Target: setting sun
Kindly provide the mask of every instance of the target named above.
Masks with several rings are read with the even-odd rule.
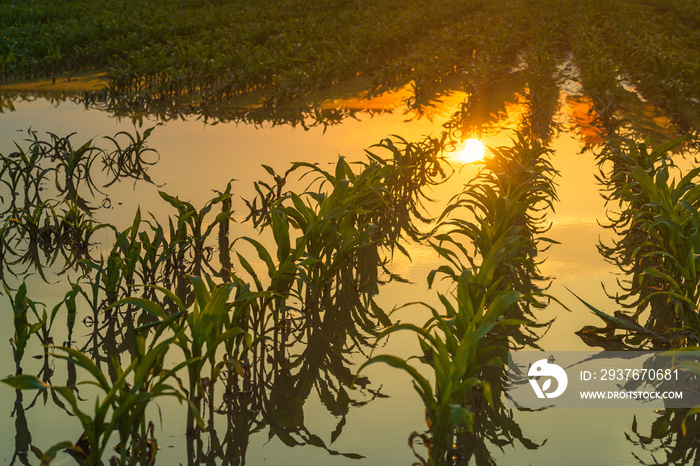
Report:
[[[457,161],[466,164],[482,160],[485,153],[485,148],[482,142],[477,139],[469,139],[466,140],[462,149],[455,153],[454,158]]]

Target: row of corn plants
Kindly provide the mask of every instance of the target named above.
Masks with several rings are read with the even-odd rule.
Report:
[[[554,4],[550,3],[541,15],[530,15],[529,47],[524,52],[524,60],[526,67],[523,71],[523,75],[527,88],[523,95],[527,112],[523,117],[522,126],[523,130],[529,132],[535,137],[544,141],[550,140],[556,133],[558,126],[554,119],[559,107],[560,84],[563,79],[559,67],[565,46],[564,33],[562,22],[563,10],[557,8]]]
[[[501,83],[515,71],[514,64],[525,39],[527,20],[523,17],[504,15],[498,24],[498,34],[492,34],[485,32],[483,37],[484,41],[476,50],[473,57],[468,63],[462,77],[462,89],[467,95],[458,112],[454,113],[449,123],[452,128],[448,129],[461,138],[472,136],[479,137],[483,128],[491,118],[490,109],[488,98],[498,83]]]
[[[681,144],[683,140],[677,140],[651,148],[648,140],[640,143],[630,139],[622,139],[613,150],[603,153],[604,163],[600,178],[606,182],[605,198],[611,209],[608,213],[609,223],[604,225],[618,236],[611,244],[600,244],[599,249],[606,259],[620,267],[630,277],[623,286],[624,293],[614,297],[618,303],[631,310],[631,314],[619,312],[614,316],[599,314],[616,337],[605,338],[601,329],[587,328],[584,333],[594,341],[610,341],[609,345],[624,348],[628,346],[663,348],[693,346],[698,342],[697,301],[696,292],[698,277],[695,271],[695,237],[698,226],[697,209],[697,168],[681,174],[672,162],[671,151]]]
[[[620,109],[626,95],[619,82],[623,69],[643,95],[658,106],[685,133],[694,133],[698,112],[696,32],[687,6],[655,1],[635,6],[618,0],[592,0],[554,5],[548,0],[526,5],[518,0],[502,0],[493,4],[452,1],[428,8],[419,0],[405,4],[363,1],[360,6],[331,1],[310,5],[298,0],[268,0],[251,5],[238,0],[216,3],[181,2],[176,10],[166,11],[156,2],[143,2],[126,10],[112,0],[99,7],[80,0],[58,8],[43,1],[30,4],[7,0],[4,4],[5,41],[0,44],[0,80],[12,80],[92,69],[108,69],[106,81],[109,92],[91,96],[88,100],[106,98],[115,109],[140,107],[157,113],[166,107],[174,117],[180,114],[183,102],[195,103],[188,111],[212,113],[224,99],[255,92],[268,112],[290,103],[296,105],[314,91],[361,75],[371,77],[371,90],[405,80],[413,83],[412,103],[420,106],[447,76],[463,73],[472,108],[495,79],[507,73],[522,49],[532,66],[550,66],[542,43],[531,31],[571,31],[572,47],[597,116],[603,126],[620,125]],[[554,92],[554,83],[544,82],[540,95]],[[534,37],[534,50],[527,50],[527,37]],[[659,22],[647,13],[647,7],[658,12]]]
[[[269,170],[273,183],[258,182],[258,197],[247,201],[251,211],[248,220],[273,235],[273,251],[259,240],[244,236],[230,242],[231,184],[201,209],[161,191],[161,197],[176,213],[163,226],[153,216],[146,220],[138,210],[131,226],[121,231],[109,225],[94,223],[113,232],[113,245],[107,254],[93,254],[94,241],[86,240],[84,255],[58,268],[57,274],[78,275],[64,299],[47,315],[42,305],[27,298],[27,284],[20,284],[16,293],[6,285],[5,291],[15,310],[15,336],[12,341],[18,375],[5,381],[18,389],[38,389],[79,419],[85,433],[76,441],[66,441],[40,452],[43,462],[51,462],[59,450],[66,449],[80,461],[97,465],[118,436],[118,464],[151,464],[158,449],[151,421],[154,400],[169,396],[189,405],[187,429],[195,440],[207,426],[213,429],[218,402],[232,406],[227,416],[236,417],[239,431],[248,435],[266,426],[287,444],[316,444],[337,455],[304,426],[296,404],[315,389],[330,412],[344,417],[351,405],[363,403],[347,394],[353,378],[344,353],[367,346],[369,337],[391,322],[374,301],[381,270],[392,280],[383,256],[396,250],[404,252],[403,241],[421,236],[413,221],[424,220],[421,206],[427,188],[445,178],[441,162],[445,139],[428,138],[416,144],[397,139],[382,141],[356,169],[342,158],[333,174],[306,163],[295,164],[284,176]],[[66,359],[68,366],[84,368],[91,379],[81,382],[71,378],[66,385],[54,384],[48,371],[25,376],[21,362],[30,338],[49,346],[43,361]],[[135,177],[136,162],[118,163],[123,149],[103,161],[110,176]],[[74,347],[70,339],[76,322],[82,317],[91,331],[84,346]],[[285,191],[288,177],[319,178],[302,194]],[[65,318],[69,334],[67,346],[51,346],[55,322]],[[93,410],[86,410],[79,395],[95,390],[104,393]],[[191,461],[218,453],[201,451],[194,440],[187,446]],[[166,369],[164,363],[179,351],[177,366]],[[20,257],[8,260],[8,270],[27,262]],[[141,137],[129,137],[130,147],[144,145]],[[67,145],[55,146],[57,156],[72,149]],[[246,258],[245,245],[258,257],[256,262]],[[334,438],[341,434],[344,421],[340,421]],[[289,352],[290,347],[301,348],[301,353]],[[366,379],[370,401],[374,397]],[[19,251],[20,237],[12,247]],[[263,264],[264,274],[253,263]],[[68,215],[55,214],[63,222]]]
[[[6,80],[55,75],[64,71],[109,68],[108,86],[113,94],[129,96],[132,103],[143,104],[153,100],[169,101],[185,93],[197,93],[202,101],[215,100],[263,88],[267,89],[266,103],[273,106],[298,98],[318,88],[355,76],[359,73],[370,74],[399,51],[418,39],[418,35],[440,27],[449,19],[467,14],[473,7],[468,3],[452,1],[426,9],[423,0],[403,5],[393,2],[363,2],[360,6],[331,1],[312,5],[296,0],[272,0],[251,5],[238,1],[209,4],[187,3],[174,10],[163,9],[159,2],[145,2],[127,11],[117,2],[108,2],[99,9],[86,2],[75,2],[54,18],[46,15],[38,23],[29,11],[42,6],[13,3],[8,10],[8,38],[0,52],[0,75]]]
[[[484,78],[495,80],[502,71],[509,71],[508,63],[513,57],[513,51],[519,49],[523,45],[524,24],[513,19],[526,14],[525,6],[519,2],[509,2],[508,7],[511,12],[508,16],[495,13],[504,9],[504,4],[500,2],[489,4],[474,3],[477,8],[470,14],[450,22],[444,27],[425,37],[405,54],[398,56],[375,78],[374,87],[381,88],[400,79],[409,80],[412,94],[409,100],[410,105],[418,108],[429,105],[432,97],[444,90],[443,81],[451,76],[460,77],[466,83],[483,78],[472,70],[482,58],[490,60],[492,68],[496,62],[503,64],[498,71],[494,70],[494,75]]]
[[[40,140],[36,133],[30,132],[26,151],[17,145],[18,150],[2,157],[0,197],[3,206],[0,215],[3,235],[0,241],[0,278],[5,280],[7,273],[18,276],[33,270],[43,276],[45,267],[54,266],[67,271],[81,261],[89,259],[90,244],[99,235],[98,231],[109,226],[96,222],[92,217],[92,212],[112,202],[106,195],[100,204],[93,201],[97,195],[104,196],[102,189],[122,179],[129,178],[150,180],[146,169],[156,161],[149,159],[150,150],[144,141],[150,133],[150,129],[125,141],[123,132],[110,139],[115,147],[111,150],[98,149],[89,141],[76,148],[71,141],[71,135],[62,137],[49,133],[49,140]],[[95,178],[99,167],[107,173],[104,186]]]
[[[673,162],[673,151],[681,147],[682,138],[652,148],[648,139],[642,142],[627,138],[606,141],[600,162],[604,196],[609,207],[607,223],[602,224],[616,235],[611,244],[600,243],[598,247],[602,255],[621,270],[627,278],[619,282],[623,293],[608,294],[624,309],[607,313],[579,299],[605,323],[604,327],[586,326],[577,333],[588,345],[614,351],[649,349],[657,350],[678,349],[686,351],[696,349],[699,342],[698,301],[697,244],[700,221],[698,214],[698,176],[700,169],[695,168],[683,173]],[[699,433],[695,409],[668,409],[660,411],[651,425],[649,434],[643,434],[635,417],[631,433],[626,436],[642,453],[632,453],[641,464],[684,464],[698,457],[697,440]],[[697,376],[699,372],[695,363],[681,363],[682,368]],[[643,457],[649,455],[653,458],[650,463]]]
[[[606,20],[600,24],[607,41],[614,50],[625,70],[634,81],[638,90],[666,114],[682,134],[696,134],[700,91],[698,87],[698,55],[695,45],[698,38],[697,32],[682,21],[677,20],[678,12],[672,12],[660,5],[653,5],[658,14],[650,16],[646,6],[606,1],[589,2],[590,7],[598,9],[605,15]]]
[[[454,285],[451,293],[439,295],[441,309],[428,306],[432,316],[424,325],[398,324],[386,329],[378,338],[403,330],[417,333],[422,354],[407,359],[389,355],[373,355],[361,368],[373,363],[382,362],[407,371],[426,408],[427,434],[414,433],[412,438],[419,437],[428,448],[428,457],[416,456],[423,464],[448,464],[453,461],[475,460],[477,464],[494,464],[484,439],[498,445],[518,440],[531,449],[537,446],[524,436],[503,403],[505,375],[504,369],[509,349],[537,344],[537,328],[546,327],[547,323],[538,322],[533,309],[544,307],[546,299],[537,283],[542,277],[538,271],[538,243],[551,241],[541,235],[548,229],[541,214],[551,208],[556,196],[552,179],[556,173],[547,160],[548,151],[533,140],[519,135],[511,147],[495,149],[493,158],[487,159],[479,174],[446,209],[432,239],[433,248],[449,263],[430,274],[428,281],[431,286],[439,275]]]
[[[601,13],[596,10],[592,10],[581,4],[573,5],[572,18],[574,32],[571,42],[579,72],[579,80],[586,94],[591,99],[591,106],[588,115],[597,131],[602,138],[610,138],[617,134],[623,123],[623,113],[625,109],[625,104],[631,96],[622,86],[622,74],[621,65],[617,63],[616,54],[606,42],[596,25],[604,21]]]

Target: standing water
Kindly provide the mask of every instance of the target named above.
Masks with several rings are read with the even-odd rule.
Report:
[[[157,119],[145,115],[137,123],[70,102],[52,102],[41,97],[14,101],[13,110],[0,114],[0,153],[11,158],[19,147],[26,150],[34,135],[41,141],[48,131],[60,137],[76,132],[70,139],[75,149],[90,139],[95,147],[112,147],[106,136],[141,133],[155,126],[146,144],[157,151],[145,153],[148,180],[125,177],[104,188],[112,180],[97,160],[90,175],[101,191],[93,193],[94,223],[110,223],[118,233],[128,229],[139,211],[146,231],[158,223],[166,228],[177,212],[163,192],[200,209],[231,183],[232,221],[229,236],[234,250],[250,260],[249,269],[267,281],[267,266],[252,242],[237,238],[250,237],[269,248],[275,241],[266,229],[263,233],[251,223],[249,202],[265,188],[255,181],[274,182],[270,172],[281,175],[299,160],[333,174],[340,157],[351,163],[366,161],[366,150],[385,158],[389,155],[384,139],[393,134],[414,142],[429,134],[437,137],[464,95],[456,93],[422,117],[398,104],[376,111],[360,111],[332,126],[273,125],[268,123],[222,122],[210,125],[195,117],[170,120],[156,127]],[[160,398],[147,410],[158,445],[157,464],[409,464],[416,459],[407,444],[412,432],[427,430],[423,404],[406,373],[378,364],[369,366],[352,385],[353,376],[372,352],[373,335],[363,334],[329,351],[318,347],[317,338],[332,339],[336,329],[304,330],[297,341],[288,341],[281,350],[255,354],[264,359],[258,366],[253,357],[230,363],[224,370],[236,379],[236,390],[202,402],[202,414],[210,432],[188,435],[188,406],[173,397]],[[576,127],[578,102],[563,92],[557,117],[562,128],[549,143],[551,163],[560,174],[555,178],[557,201],[548,216],[550,238],[557,242],[542,255],[541,273],[552,281],[548,293],[569,307],[568,311],[554,300],[536,316],[541,321],[555,321],[538,343],[545,351],[589,349],[574,333],[586,325],[599,325],[596,317],[568,293],[567,288],[602,310],[615,305],[603,291],[616,289],[619,271],[597,252],[598,241],[610,241],[610,232],[598,225],[606,216],[593,152],[584,150],[585,132]],[[636,456],[649,455],[627,439],[634,422],[648,431],[657,414],[650,411],[553,409],[539,412],[516,412],[513,418],[533,446],[487,444],[497,464],[637,464]],[[80,349],[94,358],[105,373],[111,372],[109,357],[120,353],[124,368],[133,357],[134,328],[151,321],[131,322],[131,332],[112,329],[100,315],[96,321],[89,304],[91,282],[83,277],[88,259],[63,270],[60,261],[45,265],[45,271],[16,259],[5,262],[7,280],[14,289],[25,282],[28,296],[49,312],[65,299],[73,284],[80,284],[86,296],[78,299],[74,328],[69,332],[63,309],[51,328],[52,343]],[[38,464],[42,452],[61,441],[78,442],[84,430],[63,398],[50,391],[16,391],[6,386],[0,392],[0,405],[9,414],[0,421],[0,463],[5,464]],[[410,241],[402,245],[410,258],[396,249],[385,267],[401,280],[381,272],[375,302],[393,322],[423,324],[430,314],[427,308],[412,302],[439,305],[436,291],[449,292],[449,283],[436,281],[430,290],[425,277],[445,262],[426,242]],[[52,355],[45,356],[39,338],[31,335],[21,365],[24,374],[37,374],[46,382],[59,387],[90,379],[85,370]],[[451,179],[428,190],[427,212],[435,218],[476,175],[481,165],[460,147],[450,154]],[[525,111],[516,95],[501,101],[479,131],[489,159],[492,148],[509,145]],[[407,358],[420,352],[414,335],[396,332],[375,351]],[[102,228],[90,243],[89,260],[102,265],[108,260],[116,232]],[[0,340],[16,344],[9,296],[3,296]],[[88,384],[75,391],[79,408],[89,413],[96,398],[106,395]],[[320,172],[299,179],[295,171],[285,189],[301,193]],[[16,373],[10,345],[1,364],[3,375]],[[279,336],[277,327],[254,344],[272,347]],[[178,352],[170,351],[165,360],[166,369],[182,361]],[[71,464],[72,458],[60,451],[54,464]],[[222,206],[216,205],[202,227],[210,226]],[[292,315],[278,325],[300,325]],[[218,362],[228,357],[223,349],[213,355]],[[185,389],[187,380],[169,381]],[[115,434],[109,443],[111,449],[119,442]],[[41,187],[50,193],[54,188],[47,182]],[[212,381],[202,374],[200,386]],[[205,253],[217,256],[209,243]],[[105,293],[106,281],[97,284]],[[252,379],[262,384],[251,389]]]

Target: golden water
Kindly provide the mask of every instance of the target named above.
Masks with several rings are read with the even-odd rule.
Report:
[[[233,178],[237,219],[242,220],[247,212],[241,198],[252,195],[252,181],[266,177],[262,163],[282,173],[296,160],[331,166],[340,156],[359,161],[370,146],[395,133],[410,141],[428,134],[438,135],[455,105],[464,95],[448,93],[441,106],[421,115],[402,107],[400,89],[389,99],[366,102],[351,96],[323,98],[323,105],[357,107],[388,110],[371,117],[367,112],[329,128],[258,127],[242,124],[206,125],[195,119],[168,122],[154,132],[148,143],[160,153],[161,161],[148,172],[160,186],[122,181],[108,190],[114,209],[97,215],[120,228],[130,225],[137,207],[163,221],[171,210],[157,194],[158,188],[200,207]],[[566,286],[594,305],[611,311],[613,304],[605,295],[600,284],[615,287],[616,269],[602,260],[595,247],[600,237],[605,240],[609,232],[598,225],[606,211],[595,180],[596,166],[591,152],[580,153],[583,144],[592,142],[589,130],[565,130],[551,142],[552,162],[561,175],[556,181],[559,200],[548,219],[553,224],[549,236],[560,243],[543,254],[542,272],[552,278],[551,293],[572,309],[568,312],[555,302],[542,312],[542,319],[557,319],[540,344],[549,350],[578,350],[588,348],[573,332],[599,321],[566,291]],[[503,454],[492,448],[500,464],[636,464],[631,454],[633,446],[624,439],[635,413],[641,425],[649,425],[654,416],[652,412],[614,411],[555,410],[515,415],[527,437],[546,445],[535,451],[506,447]],[[422,402],[403,373],[376,364],[365,373],[390,398],[378,398],[367,405],[350,411],[343,434],[330,446],[336,451],[360,453],[368,458],[361,464],[408,465],[415,459],[406,444],[410,432],[425,430]],[[14,111],[0,114],[0,153],[13,151],[11,141],[22,139],[27,128],[63,135],[78,130],[74,143],[93,138],[98,147],[102,136],[134,128],[130,120],[119,120],[105,113],[67,102],[56,105],[39,97],[31,101],[16,101]],[[382,289],[378,300],[388,310],[411,301],[436,302],[436,292],[427,288],[426,275],[441,264],[437,256],[425,245],[408,245],[411,261],[397,253],[391,269],[412,281],[408,284],[394,283]],[[290,448],[263,432],[252,436],[245,464],[329,464],[360,463],[310,446]],[[61,440],[79,438],[80,425],[49,403],[46,410],[36,407],[26,411],[33,442],[43,449]],[[155,427],[161,448],[157,464],[176,464],[184,459],[184,407],[163,405],[163,425]],[[454,194],[477,173],[478,164],[468,163],[480,156],[477,142],[467,142],[468,154],[459,148],[452,161],[456,174],[430,194],[436,201],[428,210],[438,214]],[[481,128],[481,141],[487,148],[507,144],[524,111],[517,97],[496,103],[499,110]],[[0,386],[0,406],[8,415],[0,417],[0,464],[8,464],[15,447],[15,420],[10,416],[16,393]],[[316,395],[304,401],[305,425],[327,443],[338,421],[323,406]],[[66,292],[61,286],[45,285],[36,276],[29,279],[31,297],[51,307]],[[566,129],[581,121],[583,101],[563,97],[559,118]],[[417,343],[412,335],[393,337],[381,352],[406,356],[417,353]],[[421,324],[426,320],[426,309],[413,305],[394,314],[393,319]],[[12,335],[11,315],[4,297],[0,303],[0,341],[7,342]],[[0,373],[8,375],[14,371],[8,344],[0,364]],[[25,373],[34,371],[30,357],[41,352],[35,343],[27,350]],[[232,226],[232,237],[256,234],[249,226]],[[152,126],[156,121],[145,118],[142,127]],[[76,336],[89,332],[77,325]],[[71,463],[64,456],[56,464]],[[33,395],[24,395],[25,407]]]

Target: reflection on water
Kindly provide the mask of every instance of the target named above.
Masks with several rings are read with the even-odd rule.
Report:
[[[547,219],[553,223],[549,235],[563,244],[554,245],[546,253],[541,274],[553,278],[551,293],[565,302],[564,284],[597,305],[607,299],[600,288],[602,280],[608,287],[616,287],[613,269],[597,255],[596,244],[602,230],[596,225],[604,212],[593,174],[596,172],[593,153],[581,154],[581,147],[598,145],[602,129],[597,125],[586,97],[548,96],[536,103],[536,87],[516,76],[464,101],[465,94],[436,92],[434,102],[442,99],[444,107],[414,105],[413,109],[397,104],[406,97],[401,90],[381,101],[381,98],[366,100],[347,93],[298,109],[209,108],[192,109],[204,122],[222,123],[201,129],[201,123],[182,114],[151,109],[158,116],[142,115],[150,127],[154,118],[168,122],[150,137],[162,160],[147,170],[152,183],[146,183],[143,170],[135,174],[112,153],[106,177],[111,205],[95,211],[95,218],[110,218],[119,232],[127,232],[139,204],[147,234],[138,238],[141,249],[165,247],[167,216],[179,209],[174,199],[159,198],[159,188],[180,198],[180,219],[199,215],[213,188],[221,193],[232,178],[234,196],[209,204],[214,217],[223,214],[213,235],[219,251],[228,249],[229,235],[259,237],[250,225],[235,225],[249,214],[243,198],[250,202],[259,194],[252,187],[252,180],[266,180],[275,190],[261,163],[285,174],[290,161],[303,160],[334,173],[338,153],[358,161],[364,149],[396,132],[409,140],[419,140],[419,134],[437,134],[441,124],[456,107],[459,133],[465,137],[477,136],[488,146],[506,145],[515,128],[546,136],[541,138],[555,153],[551,162],[560,173],[556,195],[561,199]],[[433,253],[412,254],[422,247],[413,243],[405,246],[415,263],[396,258],[401,277],[412,283],[395,281],[379,288],[378,283],[394,278],[381,268],[367,269],[368,264],[377,263],[376,251],[366,250],[355,258],[352,267],[339,269],[317,296],[303,296],[299,300],[268,297],[281,317],[268,321],[258,317],[252,325],[261,326],[265,339],[249,357],[231,363],[222,371],[223,384],[215,388],[206,377],[200,381],[205,394],[198,401],[208,431],[204,433],[191,422],[187,437],[182,432],[183,424],[167,404],[159,461],[190,464],[261,464],[267,457],[288,463],[307,464],[320,450],[322,463],[350,462],[366,456],[373,464],[408,464],[414,458],[405,446],[411,431],[423,428],[421,401],[412,392],[409,383],[395,384],[383,371],[370,372],[353,383],[355,364],[365,362],[374,332],[389,311],[411,299],[427,300],[423,292],[426,272],[443,264]],[[490,452],[499,464],[589,464],[594,453],[600,454],[597,463],[622,464],[634,455],[650,462],[647,450],[668,455],[666,462],[687,461],[696,456],[694,446],[679,437],[681,414],[663,413],[654,418],[644,412],[633,425],[633,413],[595,413],[595,415],[561,411],[548,413],[510,413],[482,410],[475,435],[458,437],[459,448],[487,461]],[[109,311],[114,319],[106,319],[107,308],[129,287],[130,277],[123,277],[123,284],[115,287],[104,260],[126,260],[129,253],[127,241],[112,250],[91,250],[92,256],[76,246],[67,224],[38,223],[43,240],[30,244],[29,256],[39,261],[17,275],[28,276],[30,295],[41,296],[49,311],[59,300],[70,318],[56,323],[53,338],[84,348],[105,371],[116,379],[112,358],[122,358],[126,364],[139,326],[152,324],[146,313]],[[19,138],[13,129],[49,130],[61,134],[53,125],[81,126],[80,141],[99,134],[113,135],[130,124],[63,102],[13,96],[3,101],[3,155],[15,151],[8,142]],[[201,232],[217,223],[211,216],[188,229],[187,220],[173,222],[173,229],[182,228],[178,261],[153,267],[144,281],[174,285],[177,296],[190,305],[195,297],[187,284],[186,274],[208,269],[223,280],[233,278],[227,272],[246,268],[236,257],[213,254],[212,245],[192,240],[197,224]],[[64,420],[65,403],[53,392],[45,392],[28,405],[26,392],[7,396],[5,404],[14,417],[15,444],[11,463],[30,464],[27,451],[33,447],[45,450],[54,440],[64,440],[55,433],[40,442],[31,435],[37,422],[28,415],[41,409],[41,402],[54,405]],[[37,374],[46,383],[74,385],[78,377],[73,364],[52,359],[31,339],[26,356],[16,360],[26,373]],[[574,306],[569,314],[553,303],[544,311],[543,321],[558,317],[550,332],[538,343],[548,349],[572,349],[572,333],[594,320]],[[76,270],[66,273],[75,286],[58,291],[36,277],[49,265],[67,270],[87,262],[103,268],[103,277],[88,283]],[[625,114],[632,122],[627,127],[633,135],[653,130],[663,135],[662,120],[647,118],[649,111],[636,111],[633,105]],[[470,176],[459,170],[447,184],[433,187],[439,211]],[[455,151],[452,159],[463,164],[482,159],[483,144],[474,138]],[[87,207],[87,199],[64,176],[58,187],[67,201]],[[554,120],[564,115],[578,128],[577,140],[559,132]],[[396,339],[387,343],[403,356],[416,353],[414,341]],[[260,260],[250,266],[252,274],[272,281]],[[415,311],[399,315],[420,324],[426,317]],[[588,426],[581,442],[571,442],[571,432]],[[0,439],[1,452],[13,451],[10,437]],[[140,297],[157,300],[158,294],[149,288]],[[109,107],[117,115],[130,115],[126,109]],[[354,424],[353,419],[364,417],[372,422]],[[639,434],[652,424],[652,435]],[[302,318],[314,306],[313,318]],[[81,432],[72,432],[71,440],[77,441]],[[257,249],[243,254],[257,258]],[[15,370],[5,362],[6,375]],[[270,237],[259,240],[269,246]],[[264,195],[255,207],[262,208]]]
[[[379,92],[368,92],[366,79],[357,78],[328,89],[317,91],[302,102],[279,107],[262,106],[254,97],[244,96],[228,100],[224,103],[213,102],[199,105],[176,106],[166,103],[149,101],[146,108],[135,112],[132,106],[117,100],[110,100],[102,93],[77,92],[69,87],[47,85],[50,90],[42,90],[42,85],[29,90],[22,86],[5,85],[0,93],[0,113],[13,112],[17,102],[29,102],[39,99],[46,100],[56,105],[65,102],[73,102],[86,108],[99,109],[120,118],[133,119],[143,123],[144,118],[156,119],[162,122],[187,119],[191,121],[197,119],[209,125],[224,123],[240,123],[256,127],[288,125],[309,129],[318,127],[326,129],[340,124],[347,120],[365,119],[389,113],[403,114],[407,120],[425,120],[439,124],[465,97],[465,93],[459,90],[459,83],[449,79],[426,92],[420,102],[410,106],[405,105],[412,99],[412,83],[399,84]],[[78,79],[74,79],[72,85],[81,90],[95,90]]]
[[[451,157],[456,161],[465,164],[467,164],[483,160],[485,153],[485,148],[482,142],[477,139],[466,139],[462,148],[457,150]]]

